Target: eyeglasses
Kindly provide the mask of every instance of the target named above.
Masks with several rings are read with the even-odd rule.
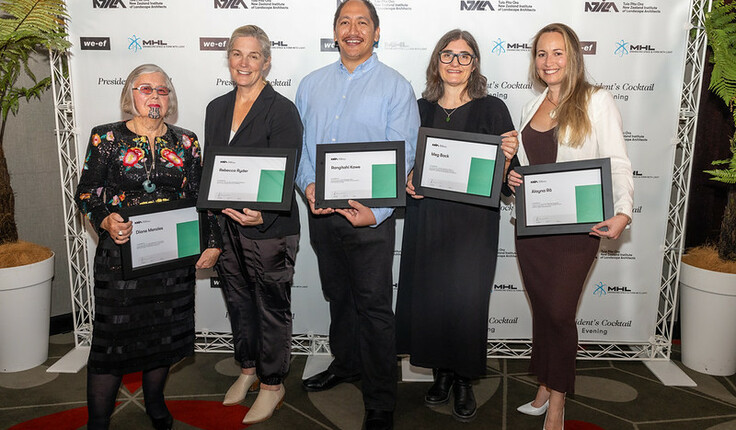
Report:
[[[470,65],[476,57],[475,55],[467,53],[454,53],[450,51],[440,51],[439,56],[440,62],[447,64],[451,64],[454,59],[457,58],[459,64],[463,66]]]
[[[145,95],[151,95],[155,90],[157,94],[161,96],[166,96],[170,93],[170,89],[166,87],[162,86],[154,88],[150,85],[139,85],[141,86],[131,89],[136,90]]]

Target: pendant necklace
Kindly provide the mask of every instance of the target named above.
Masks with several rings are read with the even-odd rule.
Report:
[[[445,122],[449,122],[450,120],[451,115],[459,108],[457,107],[453,109],[449,112],[445,108],[438,104],[444,112],[446,115]]]
[[[557,114],[557,110],[558,104],[553,102],[550,96],[550,95],[548,91],[546,99],[555,107],[549,112],[549,116],[551,119],[555,119]]]
[[[150,167],[146,167],[145,160],[143,163],[144,168],[146,172],[146,180],[142,184],[143,189],[147,193],[153,193],[156,189],[156,185],[151,181],[151,177],[152,171],[155,167],[155,141],[154,142],[154,148],[151,150],[151,145],[148,141],[148,137],[146,135],[146,141],[149,146],[149,152],[151,160],[151,164]],[[137,131],[137,127],[133,123],[134,129],[134,133],[140,136],[140,135]]]
[[[156,188],[156,184],[152,183],[150,179],[152,171],[155,167],[155,156],[151,150],[151,166],[147,168],[144,161],[144,169],[146,170],[147,178],[142,184],[144,191],[150,194],[154,192]]]

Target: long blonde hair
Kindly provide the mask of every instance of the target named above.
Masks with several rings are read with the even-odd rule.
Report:
[[[534,38],[531,52],[532,58],[530,66],[530,78],[535,87],[539,89],[545,88],[546,84],[537,73],[535,61],[538,42],[541,36],[546,33],[553,32],[561,34],[564,41],[567,58],[566,72],[561,87],[558,106],[556,108],[556,118],[558,122],[557,131],[558,140],[564,137],[564,141],[559,143],[575,148],[582,145],[587,135],[591,132],[592,128],[587,112],[590,95],[598,89],[587,81],[582,50],[578,36],[569,26],[561,23],[552,23],[539,30]]]

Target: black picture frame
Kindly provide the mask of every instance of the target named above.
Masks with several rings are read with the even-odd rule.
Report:
[[[505,159],[501,146],[501,136],[421,127],[419,131],[414,171],[412,180],[416,193],[423,196],[495,208],[500,207],[500,197],[503,184],[503,174]],[[427,183],[423,183],[425,164],[427,157],[428,151],[437,150],[438,141],[434,141],[428,145],[429,139],[434,139],[456,143],[464,143],[472,145],[488,145],[488,155],[493,154],[494,158],[490,187],[482,186],[482,190],[470,191],[456,191],[434,187]],[[482,170],[486,167],[479,167],[472,170]],[[469,171],[472,166],[468,166]]]
[[[121,254],[123,278],[127,280],[172,269],[194,265],[198,259],[206,242],[202,232],[203,214],[197,211],[195,203],[191,198],[166,202],[139,205],[121,209],[119,213],[125,221],[133,220],[133,229],[131,236],[138,234],[136,228],[139,221],[144,221],[147,215],[155,214],[160,215],[183,209],[190,209],[197,212],[197,235],[199,252],[187,256],[163,260],[152,264],[134,266],[131,245],[131,239],[121,245]]]
[[[594,225],[613,216],[613,194],[610,159],[606,158],[594,159],[518,167],[514,169],[523,176],[522,185],[516,189],[516,228],[517,236],[546,235],[578,233],[588,233]],[[552,223],[541,225],[529,225],[528,219],[529,211],[527,207],[527,194],[534,189],[526,184],[532,184],[532,181],[549,180],[554,176],[544,176],[564,172],[583,172],[594,171],[600,176],[600,212],[602,216],[598,219],[584,222],[564,223]]]
[[[218,210],[229,208],[240,210],[247,208],[255,210],[290,211],[294,190],[294,180],[296,172],[297,149],[291,148],[257,148],[233,146],[208,146],[205,150],[204,162],[197,204],[197,208],[201,209]],[[223,200],[219,199],[215,200],[210,194],[215,166],[220,163],[224,162],[223,157],[254,158],[285,158],[285,166],[281,199],[276,201],[237,200],[233,199]]]
[[[316,157],[315,208],[349,208],[348,200],[355,200],[368,207],[394,207],[405,206],[406,200],[405,185],[406,181],[405,164],[405,141],[383,141],[379,142],[365,142],[330,144],[316,144]],[[370,153],[372,152],[393,152],[395,163],[395,169],[392,173],[395,180],[395,195],[391,197],[333,198],[327,198],[325,189],[326,167],[328,163],[327,157],[333,157],[337,154],[344,153]]]

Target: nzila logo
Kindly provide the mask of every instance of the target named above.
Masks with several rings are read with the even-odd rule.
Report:
[[[460,5],[460,11],[466,10],[473,11],[493,11],[495,10],[490,2],[491,1],[487,1],[461,0]]]
[[[246,9],[248,8],[243,0],[214,0],[214,9],[236,9],[241,8]]]
[[[584,12],[619,12],[618,8],[614,2],[602,1],[604,2],[585,2],[585,7]]]
[[[92,0],[93,8],[126,8],[126,7],[122,0]]]

